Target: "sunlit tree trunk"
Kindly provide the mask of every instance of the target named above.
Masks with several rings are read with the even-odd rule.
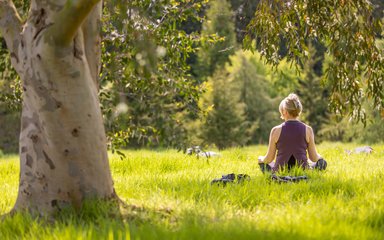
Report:
[[[12,57],[12,64],[22,79],[23,99],[20,141],[20,181],[18,195],[14,210],[26,210],[44,215],[66,206],[80,207],[83,201],[90,198],[110,198],[115,197],[106,148],[106,137],[98,97],[98,75],[100,67],[100,39],[99,32],[100,26],[101,4],[99,0],[73,0],[67,2],[63,0],[32,0],[29,16],[26,23],[22,25],[11,0],[0,0],[0,27]]]

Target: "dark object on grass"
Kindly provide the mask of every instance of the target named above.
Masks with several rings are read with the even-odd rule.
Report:
[[[271,177],[272,180],[277,182],[280,183],[281,183],[298,182],[304,180],[308,180],[308,177],[304,175],[305,176],[278,176],[273,174]]]
[[[262,172],[263,173],[267,172],[271,172],[272,170],[271,166],[269,164],[263,163],[259,163],[259,166]]]
[[[327,164],[326,159],[325,161],[322,157],[321,159],[319,159],[316,163],[314,167],[314,169],[319,170],[326,170],[327,166]]]
[[[238,174],[230,173],[232,174],[222,175],[222,178],[218,179],[215,179],[211,181],[211,185],[218,184],[216,185],[221,185],[225,186],[228,183],[241,183],[245,181],[250,181],[250,176],[246,174]]]

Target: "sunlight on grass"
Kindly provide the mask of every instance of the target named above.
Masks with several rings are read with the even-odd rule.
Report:
[[[127,209],[122,208],[120,214],[111,213],[107,204],[89,205],[80,215],[75,213],[61,213],[61,217],[53,224],[48,224],[32,219],[27,215],[18,214],[2,221],[0,227],[0,239],[22,238],[27,239],[209,239],[231,239],[235,238],[248,239],[309,239],[384,239],[384,146],[376,145],[372,154],[357,154],[347,155],[344,150],[355,148],[354,144],[324,143],[318,146],[318,150],[329,163],[327,171],[323,172],[307,171],[308,181],[291,184],[280,184],[270,181],[268,177],[261,173],[256,160],[258,155],[263,155],[266,151],[266,146],[257,146],[224,150],[221,157],[208,159],[185,155],[174,150],[154,151],[145,150],[135,151],[126,151],[127,159],[122,160],[117,156],[110,155],[111,167],[117,193],[131,207]],[[3,196],[0,200],[0,211],[2,215],[11,209],[16,199],[19,169],[17,156],[6,156],[0,162],[0,176],[3,182],[0,188]],[[234,184],[223,187],[210,185],[211,180],[232,172],[249,174],[252,181],[241,184]]]

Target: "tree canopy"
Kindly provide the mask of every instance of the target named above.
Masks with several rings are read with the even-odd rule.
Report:
[[[327,48],[326,54],[332,57],[334,63],[325,70],[324,80],[329,82],[331,87],[330,100],[330,106],[337,113],[349,113],[354,117],[364,121],[365,115],[362,106],[363,100],[367,98],[371,99],[375,107],[382,110],[384,106],[384,62],[383,54],[375,44],[375,37],[381,34],[382,26],[379,19],[373,17],[373,6],[369,1],[361,0],[352,1],[338,0],[311,1],[305,0],[292,0],[288,1],[272,0],[262,0],[259,4],[254,17],[247,28],[248,34],[244,41],[246,49],[254,49],[252,43],[255,39],[257,43],[257,47],[268,63],[275,65],[284,57],[299,67],[303,66],[308,56],[308,45],[313,41],[320,43]],[[282,47],[287,51],[281,56]]]
[[[190,75],[190,67],[187,63],[188,58],[196,49],[201,38],[198,32],[186,32],[182,27],[187,23],[193,21],[201,22],[200,13],[207,1],[203,0],[193,1],[135,1],[117,1],[104,1],[102,24],[102,65],[99,80],[99,92],[101,104],[112,149],[128,145],[145,145],[152,141],[155,145],[170,146],[177,146],[184,141],[183,127],[176,116],[178,112],[197,112],[196,104],[201,88]],[[10,57],[4,42],[1,47],[2,58],[0,62],[0,70],[2,74],[2,80],[10,84],[1,88],[0,99],[8,102],[3,108],[11,108],[16,111],[20,111],[21,105],[21,94],[20,83],[17,75],[10,65]],[[27,19],[30,0],[14,2],[22,19]]]

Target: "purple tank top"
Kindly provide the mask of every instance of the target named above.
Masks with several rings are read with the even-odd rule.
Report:
[[[277,171],[281,168],[287,165],[289,160],[293,156],[296,160],[298,165],[306,169],[308,165],[307,160],[307,152],[308,144],[306,140],[306,125],[299,121],[287,121],[282,124],[281,134],[276,144],[277,149],[277,153],[276,162],[273,168],[273,171]]]

